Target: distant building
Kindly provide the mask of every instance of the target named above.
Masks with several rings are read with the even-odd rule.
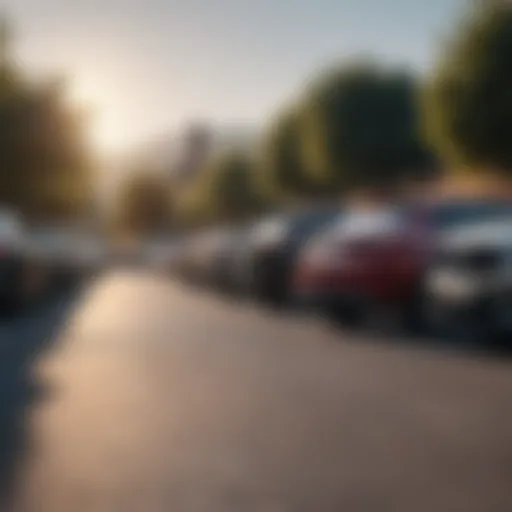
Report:
[[[108,173],[110,176],[108,190],[112,191],[131,169],[148,169],[164,173],[175,184],[187,184],[203,167],[205,162],[214,155],[227,151],[235,150],[254,151],[258,138],[258,131],[253,125],[239,124],[214,125],[207,122],[193,122],[178,132],[166,134],[154,138],[146,144],[129,153],[115,165],[116,171]]]
[[[178,143],[176,150],[176,159],[171,167],[171,172],[174,179],[181,182],[188,181],[193,178],[198,171],[204,164],[214,151],[213,136],[212,130],[207,126],[198,124],[187,129]]]
[[[258,136],[255,127],[243,125],[233,125],[215,126],[197,123],[187,128],[178,139],[178,143],[174,148],[174,158],[170,170],[172,178],[182,183],[191,180],[203,166],[208,159],[222,152],[235,150],[251,151],[255,148]]]

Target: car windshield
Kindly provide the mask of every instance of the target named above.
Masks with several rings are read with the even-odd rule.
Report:
[[[464,248],[481,244],[488,245],[506,247],[512,247],[512,215],[500,216],[474,223],[465,224],[461,227],[457,227],[447,232],[443,232],[443,244],[452,248],[458,246]]]
[[[381,234],[385,235],[395,231],[402,225],[402,217],[399,211],[394,209],[386,209],[386,210],[352,213],[337,223],[333,231],[335,235],[342,236],[372,236],[377,234]]]
[[[340,213],[339,210],[334,209],[332,210],[325,210],[309,212],[305,215],[299,216],[296,220],[291,222],[289,235],[292,240],[301,240],[309,236],[313,232],[334,221]]]
[[[17,237],[21,230],[21,225],[15,217],[9,216],[0,216],[0,237]]]
[[[280,237],[285,235],[289,227],[289,223],[290,219],[286,216],[279,216],[270,218],[262,222],[256,227],[255,236],[257,240],[273,240]]]

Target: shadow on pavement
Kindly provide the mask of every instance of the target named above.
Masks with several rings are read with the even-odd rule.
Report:
[[[411,332],[393,321],[389,322],[379,320],[355,326],[347,326],[338,320],[320,315],[316,315],[333,331],[337,333],[342,337],[357,343],[367,343],[402,347],[415,350],[441,353],[446,356],[473,358],[473,359],[498,361],[508,365],[512,362],[512,343],[500,344],[491,340],[472,341],[465,339],[458,339],[433,335],[426,332]]]
[[[399,319],[385,314],[367,319],[356,325],[347,325],[339,319],[322,312],[318,312],[290,303],[272,303],[259,300],[245,294],[208,286],[191,285],[187,282],[185,286],[199,293],[208,295],[229,305],[251,304],[267,314],[273,316],[279,316],[291,320],[307,316],[318,321],[344,340],[349,340],[355,343],[364,343],[369,341],[373,344],[377,343],[381,345],[402,346],[411,349],[435,351],[456,357],[464,356],[473,358],[499,360],[507,364],[512,363],[512,341],[505,344],[498,344],[494,342],[471,342],[467,340],[459,340],[436,336],[421,331],[413,332],[400,325]]]
[[[78,295],[78,291],[66,291],[33,308],[29,311],[11,318],[0,318],[0,510],[4,510],[8,504],[10,492],[13,488],[17,469],[28,449],[29,440],[27,431],[28,413],[31,406],[44,396],[43,386],[36,379],[34,369],[39,360],[58,340],[59,334]]]

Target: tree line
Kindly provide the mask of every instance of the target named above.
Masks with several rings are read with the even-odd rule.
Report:
[[[344,62],[320,73],[299,92],[297,99],[284,106],[267,122],[262,139],[252,151],[235,150],[211,157],[191,182],[178,190],[169,181],[169,177],[143,169],[135,169],[119,187],[115,224],[136,231],[146,231],[197,226],[240,220],[285,205],[317,200],[340,198],[360,190],[392,195],[403,184],[423,182],[447,173],[463,172],[479,175],[512,177],[512,76],[509,72],[509,57],[512,53],[512,4],[505,0],[488,2],[475,1],[439,47],[433,66],[423,75],[373,59]],[[65,104],[60,84],[30,87],[10,61],[3,47],[0,68],[0,200],[37,214],[42,212],[68,215],[83,209],[90,197],[89,161],[83,138],[84,119]]]
[[[416,184],[452,173],[463,173],[467,175],[512,178],[512,76],[509,71],[512,52],[512,2],[495,0],[491,2],[476,2],[462,15],[458,24],[440,45],[433,66],[421,76],[407,69],[385,65],[375,58],[342,63],[318,74],[302,90],[295,101],[285,106],[268,122],[262,141],[253,153],[229,152],[208,162],[178,203],[174,214],[197,224],[242,219],[277,206],[317,200],[337,198],[359,191],[388,195],[409,183]]]
[[[78,217],[87,214],[91,204],[92,184],[90,152],[86,142],[85,132],[86,120],[85,113],[72,108],[66,100],[64,81],[55,78],[41,82],[30,80],[21,68],[17,66],[12,56],[9,25],[5,21],[0,21],[0,206],[16,208],[29,219],[35,220]]]

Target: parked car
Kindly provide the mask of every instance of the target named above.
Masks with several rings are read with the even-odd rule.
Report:
[[[347,322],[358,323],[375,308],[396,312],[410,329],[419,329],[422,325],[422,289],[424,274],[429,262],[437,250],[439,237],[445,230],[511,211],[512,205],[508,201],[477,199],[465,199],[451,200],[445,199],[422,204],[403,204],[368,210],[356,210],[348,213],[330,229],[311,241],[302,253],[294,278],[294,291],[299,299],[310,302]]]
[[[67,253],[69,257],[68,264],[69,271],[74,278],[78,280],[91,277],[95,275],[99,272],[107,265],[109,258],[109,253],[108,246],[101,236],[93,233],[84,233],[77,231],[71,234]]]
[[[175,267],[174,265],[174,272],[177,277],[187,282],[192,279],[193,271],[193,265],[192,256],[194,251],[194,247],[197,238],[197,234],[187,234],[189,235],[182,236],[178,244]]]
[[[181,269],[184,277],[189,281],[194,283],[203,285],[209,283],[212,277],[211,268],[213,255],[221,239],[221,231],[218,229],[204,229],[191,235],[185,244],[184,250],[183,248],[180,255],[181,263]]]
[[[231,229],[224,227],[220,227],[210,231],[201,244],[199,248],[200,256],[200,278],[203,284],[208,286],[217,287],[221,286],[224,278],[222,274],[225,272],[224,261],[228,254],[231,246],[231,239],[232,233]]]
[[[249,248],[244,255],[241,272],[245,279],[250,292],[260,299],[276,303],[282,303],[287,301],[289,297],[291,279],[298,255],[302,247],[314,233],[322,229],[340,215],[340,208],[336,206],[323,206],[294,212],[289,212],[266,218],[256,225],[250,234]]]
[[[240,287],[239,272],[240,264],[248,248],[249,240],[249,229],[245,226],[226,229],[223,235],[216,246],[212,256],[211,268],[212,282],[215,286],[225,291],[234,292],[240,291]]]
[[[175,254],[171,271],[172,274],[179,279],[187,280],[188,276],[189,265],[188,256],[190,254],[191,238],[193,237],[189,236],[181,235],[179,239],[176,242]]]
[[[45,269],[48,290],[51,291],[57,288],[59,283],[59,278],[63,257],[63,247],[60,234],[53,230],[46,228],[47,229],[37,228],[33,228],[26,233],[26,239],[25,248],[26,254],[33,263],[37,262],[37,267]]]
[[[30,237],[30,252],[33,262],[37,261],[40,266],[44,267],[53,288],[59,290],[64,287],[70,286],[100,270],[107,258],[107,247],[100,237],[78,231],[67,229],[63,229],[57,226],[47,226],[34,230]]]
[[[33,256],[28,249],[26,227],[20,216],[10,211],[5,210],[0,213],[0,306],[3,311],[10,311],[26,305],[40,296],[45,290],[47,279],[44,267],[39,259]]]
[[[445,336],[471,341],[486,342],[504,341],[510,344],[512,340],[512,215],[481,222],[449,231],[443,236],[438,253],[431,263],[425,277],[425,317],[432,332]]]
[[[153,240],[148,240],[143,243],[143,250],[145,257],[145,262],[148,267],[159,272],[169,273],[172,270],[176,260],[177,254],[177,244],[175,240],[167,239],[151,239]]]

